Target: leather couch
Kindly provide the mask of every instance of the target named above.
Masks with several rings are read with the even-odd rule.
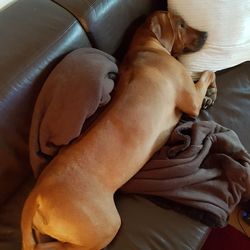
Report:
[[[0,12],[0,159],[0,250],[21,250],[20,216],[24,200],[34,184],[29,162],[28,141],[32,113],[36,99],[45,80],[55,65],[68,53],[76,48],[93,46],[116,56],[118,60],[124,52],[132,31],[144,16],[154,9],[167,9],[167,1],[162,0],[23,0],[19,0],[11,6]],[[162,208],[143,197],[135,195],[117,195],[115,200],[122,219],[122,227],[110,245],[105,248],[109,250],[162,250],[169,249],[180,250],[201,248],[210,230],[207,226],[200,223],[170,209]],[[246,148],[250,150],[250,134],[247,130],[250,126],[250,61],[235,67],[217,73],[218,93],[218,99],[214,107],[201,113],[200,119],[213,120],[236,131]]]

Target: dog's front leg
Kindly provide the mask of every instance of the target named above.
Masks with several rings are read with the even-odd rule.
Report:
[[[203,100],[202,107],[202,109],[206,109],[213,105],[217,97],[217,89],[215,79],[215,74],[214,77],[212,81],[207,90],[206,95]]]
[[[201,108],[206,109],[212,105],[213,105],[217,96],[216,77],[214,72],[210,71],[205,71],[201,76],[200,80],[195,84],[196,89],[198,93],[198,98],[200,103],[201,101]]]
[[[195,85],[191,79],[185,79],[182,86],[182,92],[178,95],[177,100],[177,107],[183,112],[191,116],[198,116],[200,111],[202,107],[203,101],[210,87],[214,89],[214,90],[209,98],[213,98],[210,103],[205,101],[205,104],[208,108],[208,104],[212,104],[215,100],[217,91],[216,92],[215,73],[211,71],[205,71],[202,75],[198,82]]]

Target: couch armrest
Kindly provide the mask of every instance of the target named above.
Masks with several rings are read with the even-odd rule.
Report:
[[[75,18],[66,11],[51,1],[49,0],[19,0],[9,7],[0,12],[0,32],[1,36],[0,41],[0,75],[1,79],[0,84],[0,189],[0,204],[16,189],[29,173],[28,141],[28,137],[33,107],[38,93],[42,85],[48,74],[58,60],[68,52],[76,48],[90,45],[84,31]]]

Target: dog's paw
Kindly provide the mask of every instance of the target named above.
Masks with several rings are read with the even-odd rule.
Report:
[[[206,96],[205,96],[203,100],[202,107],[202,109],[206,110],[207,109],[214,104],[213,103],[213,102],[211,98]]]
[[[217,96],[217,88],[215,87],[211,87],[207,89],[206,95],[203,100],[202,107],[202,109],[206,109],[212,106],[212,104],[213,106]]]
[[[201,74],[200,81],[202,82],[206,84],[207,84],[207,86],[211,87],[215,87],[216,76],[214,72],[212,71],[205,71]]]

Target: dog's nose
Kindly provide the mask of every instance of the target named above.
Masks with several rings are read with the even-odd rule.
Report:
[[[208,34],[207,32],[200,32],[200,36],[201,40],[205,42],[207,40]]]

